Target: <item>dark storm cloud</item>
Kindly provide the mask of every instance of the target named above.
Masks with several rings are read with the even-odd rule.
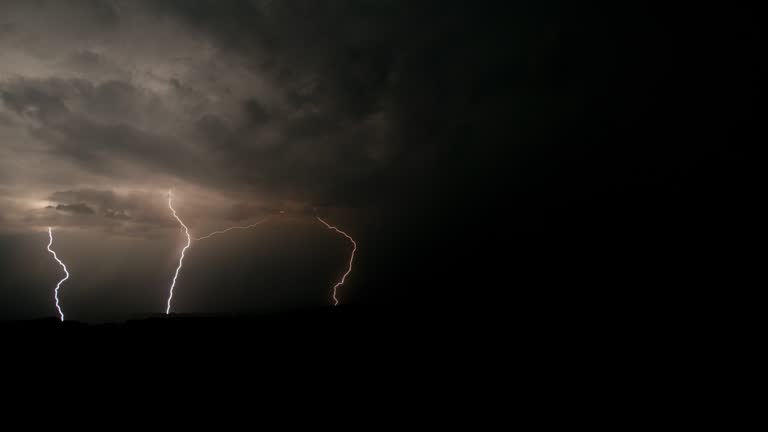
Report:
[[[264,233],[276,234],[269,248],[244,243],[231,251],[248,262],[256,251],[270,255],[264,263],[276,261],[274,244],[313,255],[332,250],[340,254],[326,264],[330,275],[305,287],[326,286],[336,278],[336,261],[343,263],[346,244],[313,221],[314,207],[323,215],[329,215],[357,238],[366,224],[377,234],[360,253],[391,254],[392,261],[362,258],[360,262],[381,270],[394,261],[403,272],[429,241],[409,242],[404,251],[394,247],[397,240],[427,230],[434,221],[426,210],[435,202],[457,202],[457,197],[483,189],[463,185],[463,180],[492,173],[472,161],[476,154],[503,164],[506,158],[489,152],[486,143],[518,146],[504,135],[483,135],[480,129],[511,130],[529,120],[509,113],[527,112],[528,105],[547,106],[546,99],[525,93],[527,67],[534,61],[498,35],[511,31],[522,35],[518,20],[460,2],[367,0],[313,1],[182,1],[44,2],[36,5],[18,2],[15,10],[1,9],[0,28],[11,28],[0,40],[0,114],[10,119],[8,127],[0,126],[0,135],[12,150],[1,148],[0,173],[12,185],[8,201],[13,220],[33,228],[58,227],[63,237],[90,234],[94,245],[107,248],[116,238],[105,233],[161,233],[171,271],[179,237],[178,223],[170,216],[164,194],[172,186],[180,214],[195,233],[203,233],[287,209],[286,214],[311,222],[301,234],[284,224],[265,225]],[[44,210],[45,205],[70,206],[84,204],[95,212],[89,215]],[[165,279],[135,284],[155,288],[167,283]],[[517,63],[496,60],[509,53],[519,56]],[[73,265],[87,263],[86,257],[72,253]],[[498,101],[503,110],[487,110],[488,101]],[[312,248],[306,246],[312,232],[320,236]],[[148,235],[119,241],[156,241]],[[201,266],[200,271],[218,275],[211,267]]]
[[[147,113],[142,110],[152,106],[151,96],[146,95],[128,83],[113,81],[95,84],[79,79],[66,80],[50,79],[46,80],[22,80],[0,85],[2,99],[7,107],[22,117],[37,120],[37,124],[31,126],[31,134],[49,144],[56,154],[74,160],[82,167],[95,172],[102,173],[114,170],[116,162],[129,162],[182,176],[189,176],[198,164],[190,155],[185,146],[174,138],[147,131],[133,125],[140,122],[139,116]]]
[[[114,81],[95,83],[82,79],[70,79],[51,78],[47,79],[17,79],[0,84],[0,96],[8,108],[20,116],[39,120],[38,128],[51,128],[64,127],[68,124],[89,120],[105,124],[129,124],[138,122],[144,110],[151,109],[153,97],[141,91],[129,83]],[[84,146],[96,145],[85,141]]]
[[[262,125],[268,122],[270,118],[270,116],[266,109],[261,105],[257,99],[251,99],[244,102],[244,109],[247,115],[247,122],[252,125],[257,126]]]
[[[377,205],[383,199],[396,200],[404,187],[416,194],[425,193],[433,186],[422,173],[439,169],[447,176],[465,173],[462,162],[481,154],[482,164],[500,165],[505,158],[491,158],[486,149],[502,136],[524,135],[537,126],[530,118],[548,119],[551,95],[541,83],[549,77],[536,69],[546,70],[547,60],[557,39],[554,27],[556,17],[545,14],[544,9],[522,5],[499,8],[458,1],[415,1],[344,0],[331,2],[283,1],[223,2],[208,0],[146,2],[148,8],[185,21],[193,29],[204,32],[222,49],[247,59],[250,69],[270,78],[287,96],[288,106],[283,112],[271,113],[267,126],[279,130],[278,145],[264,149],[253,146],[264,137],[242,126],[225,127],[219,122],[206,122],[208,137],[221,137],[212,147],[226,141],[229,145],[221,150],[243,181],[261,183],[280,191],[300,191],[307,200],[344,206]],[[475,147],[460,146],[462,140],[473,140]],[[520,114],[500,117],[502,112]],[[240,162],[253,161],[242,167]]]
[[[227,215],[227,218],[232,221],[241,221],[254,218],[255,217],[262,217],[275,214],[279,212],[279,210],[271,207],[249,204],[249,203],[240,202],[232,205]]]
[[[120,23],[118,12],[113,1],[94,0],[70,0],[66,2],[62,2],[55,0],[39,0],[35,1],[17,0],[4,0],[0,5],[0,11],[3,17],[2,21],[4,30],[9,34],[19,31],[19,27],[29,26],[35,24],[44,23],[49,26],[67,29],[68,35],[75,35],[86,38],[93,36],[93,32],[108,33],[116,30]]]
[[[213,114],[206,114],[199,119],[195,124],[197,130],[209,143],[210,148],[215,151],[225,149],[236,144],[237,138],[233,129],[223,118]]]
[[[111,56],[86,49],[74,52],[61,61],[61,65],[64,69],[68,69],[74,71],[78,74],[88,76],[88,75],[110,77],[124,77],[126,74],[114,60]]]
[[[51,201],[62,202],[73,202],[84,201],[96,204],[102,207],[113,207],[117,205],[118,201],[122,201],[122,205],[128,207],[135,207],[135,201],[119,200],[116,194],[112,191],[89,189],[80,190],[58,191],[51,194],[49,198]]]
[[[182,234],[163,200],[170,183],[178,181],[178,210],[194,233],[204,233],[275,212],[286,198],[294,205],[287,212],[308,223],[300,229],[278,221],[242,236],[222,237],[208,247],[193,248],[179,293],[179,311],[206,310],[224,297],[229,278],[233,305],[276,304],[286,297],[286,280],[297,279],[303,298],[326,305],[329,289],[348,256],[348,243],[312,220],[315,205],[319,212],[360,240],[360,263],[349,282],[350,295],[372,293],[377,286],[401,284],[415,269],[433,279],[451,266],[443,262],[438,269],[424,264],[437,248],[457,253],[455,244],[437,239],[454,238],[462,225],[456,203],[468,195],[480,206],[507,198],[464,181],[494,173],[476,162],[477,156],[505,165],[505,155],[489,151],[488,143],[510,148],[522,145],[506,134],[522,125],[530,130],[543,123],[536,108],[551,106],[545,95],[530,91],[529,79],[538,73],[530,54],[501,35],[525,35],[521,20],[463,1],[341,0],[337,1],[168,1],[42,3],[41,10],[19,3],[27,27],[50,29],[44,38],[22,33],[3,50],[0,80],[4,113],[24,129],[14,132],[14,143],[34,145],[32,156],[18,151],[19,165],[38,174],[38,179],[16,171],[14,177],[40,182],[33,190],[20,192],[19,208],[86,205],[94,214],[45,211],[29,225],[58,227],[62,255],[70,258],[74,276],[79,270],[109,268],[99,280],[111,298],[122,291],[110,284],[127,271],[127,257],[152,258],[129,273],[138,280],[124,288],[126,293],[139,292],[161,306]],[[106,233],[131,234],[119,241],[150,243],[139,249],[123,249]],[[110,251],[109,259],[89,260],[88,250]],[[133,187],[151,189],[146,196],[125,192]],[[352,211],[355,206],[373,216],[365,219]],[[81,290],[98,292],[84,280]],[[88,248],[78,237],[92,235]],[[308,278],[313,267],[325,272]],[[15,47],[23,47],[22,53],[6,54]],[[446,217],[459,222],[447,229]],[[62,11],[67,7],[87,9],[79,12]],[[432,239],[424,232],[443,231]],[[433,205],[447,211],[428,212]]]
[[[57,64],[71,68],[78,76],[71,78],[71,70],[52,77],[5,80],[0,86],[6,107],[22,119],[35,121],[27,125],[33,137],[47,144],[55,155],[66,158],[91,173],[124,181],[148,172],[161,173],[207,188],[249,191],[311,202],[327,202],[343,207],[377,202],[385,194],[364,192],[389,179],[387,174],[403,155],[417,154],[419,141],[400,140],[402,107],[393,96],[409,77],[406,68],[413,53],[413,40],[422,44],[426,5],[406,9],[401,3],[368,1],[310,2],[257,2],[170,1],[166,2],[76,2],[71,8],[85,10],[65,13],[82,21],[80,26],[98,39],[115,43],[120,50],[90,47],[73,42]],[[103,23],[112,21],[117,35],[131,29],[130,22],[142,19],[141,34],[156,35],[154,44],[127,50]],[[187,53],[173,52],[186,39],[205,41],[216,47],[211,57],[202,58],[197,47]],[[46,20],[62,7],[51,1],[40,11],[18,5],[16,15]],[[165,27],[153,27],[162,23],[185,23],[186,35],[181,29],[168,38],[160,36]],[[235,76],[229,64],[247,64],[247,77]],[[248,80],[264,82],[267,93],[244,85]],[[92,26],[90,20],[103,14],[111,15]],[[135,62],[149,56],[137,73]],[[407,88],[420,89],[419,82]]]
[[[391,1],[339,1],[328,3],[289,1],[220,2],[207,0],[188,1],[148,2],[149,7],[183,18],[196,27],[210,32],[224,48],[237,50],[250,58],[254,67],[268,71],[287,87],[299,106],[320,104],[333,106],[337,111],[354,116],[366,115],[374,112],[394,64],[393,57],[403,30],[407,30],[410,11]]]
[[[55,214],[47,213],[37,214],[35,221],[46,226],[74,228],[85,228],[122,236],[153,238],[162,237],[163,230],[179,226],[169,216],[164,197],[151,192],[117,192],[110,190],[80,189],[55,192],[48,197],[49,201],[56,204],[47,207],[46,210],[58,210]]]
[[[2,99],[4,104],[19,115],[34,117],[45,123],[53,123],[68,116],[69,111],[60,97],[53,95],[44,89],[39,88],[34,85],[22,85],[15,88],[6,86],[0,93]]]
[[[2,114],[0,114],[0,126],[9,126],[13,125],[13,122],[11,118],[6,115]]]
[[[54,208],[59,211],[61,211],[78,214],[95,214],[95,211],[90,207],[84,203],[77,203],[75,204],[61,204],[49,208]]]
[[[126,125],[100,125],[84,119],[79,119],[47,129],[38,131],[37,136],[53,145],[57,153],[76,160],[78,164],[93,171],[102,173],[114,169],[113,160],[133,162],[182,176],[188,176],[194,173],[196,162],[187,155],[177,141],[171,138],[145,132]],[[94,143],[89,145],[83,143]]]
[[[61,203],[56,206],[57,209],[70,209],[74,208],[87,209],[89,214],[98,214],[101,218],[126,221],[157,226],[168,226],[172,224],[168,216],[166,208],[156,195],[136,192],[118,194],[111,190],[81,189],[55,192],[48,198],[51,202]]]
[[[113,80],[94,82],[79,78],[66,79],[56,78],[46,79],[17,79],[0,84],[0,94],[8,107],[20,115],[36,116],[47,125],[54,125],[78,119],[78,115],[85,116],[104,122],[125,123],[137,122],[145,114],[144,110],[152,109],[156,102],[153,95],[137,88],[131,83]]]
[[[125,220],[123,221],[135,220],[128,213],[122,210],[116,210],[108,208],[109,209],[104,210],[104,217],[110,219]]]
[[[240,124],[228,124],[211,112],[198,122],[198,127],[214,149],[224,153],[243,181],[265,184],[278,190],[303,194],[313,200],[344,200],[339,186],[371,181],[377,175],[382,162],[399,152],[398,148],[382,150],[381,126],[371,126],[371,119],[376,116],[390,118],[393,114],[387,104],[387,96],[398,67],[397,52],[403,42],[402,33],[394,30],[408,24],[403,8],[383,2],[357,2],[347,1],[324,4],[309,2],[251,2],[147,2],[149,8],[184,20],[196,29],[206,31],[221,49],[236,53],[247,60],[252,70],[269,77],[287,96],[289,106],[281,111],[270,111],[256,98],[245,99],[241,105],[245,120]],[[262,131],[272,132],[265,141],[276,140],[274,145],[259,143],[265,140]],[[386,146],[400,146],[396,141],[387,141]],[[335,172],[332,180],[327,174],[330,169]],[[247,166],[239,166],[240,161],[248,161]]]

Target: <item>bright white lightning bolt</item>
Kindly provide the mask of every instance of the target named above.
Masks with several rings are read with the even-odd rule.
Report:
[[[54,258],[63,269],[66,275],[63,279],[60,280],[56,286],[55,291],[55,301],[56,307],[60,315],[61,321],[64,321],[64,314],[60,307],[58,295],[62,283],[66,281],[70,276],[66,266],[57,256],[56,252],[51,249],[53,242],[53,238],[52,229],[50,226],[48,229],[49,239],[49,243],[47,246],[47,250],[52,254]]]
[[[176,270],[170,290],[167,306],[166,314],[170,314],[171,302],[173,297],[173,293],[174,289],[179,273],[182,268],[186,250],[191,246],[191,242],[192,240],[188,228],[182,221],[178,216],[175,210],[172,205],[172,191],[169,190],[168,197],[168,205],[173,214],[174,217],[184,229],[187,238],[187,242],[186,246],[182,250],[181,255],[179,260],[179,264]]]
[[[253,224],[246,226],[238,226],[232,227],[219,231],[214,232],[202,237],[196,238],[191,239],[197,241],[207,239],[216,235],[223,234],[230,231],[235,230],[246,230],[251,229],[265,222],[271,218],[267,217]]]
[[[344,236],[352,243],[353,247],[348,266],[347,270],[342,277],[342,279],[333,286],[333,294],[334,306],[336,306],[340,303],[337,297],[337,289],[345,283],[346,277],[351,273],[356,250],[357,249],[357,245],[353,238],[346,233],[333,226],[330,225],[318,216],[316,216],[318,220],[328,228],[328,229],[333,230],[340,234]]]

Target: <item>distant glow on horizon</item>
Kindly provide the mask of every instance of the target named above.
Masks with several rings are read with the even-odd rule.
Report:
[[[55,291],[55,304],[60,316],[60,319],[63,323],[64,319],[64,314],[60,306],[58,296],[59,290],[63,282],[65,282],[70,276],[66,266],[58,257],[55,251],[52,250],[51,247],[53,243],[53,239],[52,228],[48,226],[49,242],[47,248],[48,252],[52,254],[54,258],[63,269],[66,275],[63,279],[60,280],[56,286]]]
[[[246,230],[251,229],[257,226],[262,224],[270,219],[269,216],[253,224],[246,226],[236,226],[232,227],[219,231],[214,232],[202,237],[196,238],[191,239],[197,241],[207,239],[216,235],[223,234],[230,231],[235,230]]]
[[[174,289],[179,273],[182,268],[186,250],[191,246],[191,242],[192,240],[188,228],[182,221],[178,216],[175,210],[172,205],[172,192],[173,191],[169,190],[168,195],[168,205],[173,214],[174,217],[184,229],[187,240],[187,244],[182,250],[178,266],[175,273],[172,284],[170,288],[170,292],[167,304],[166,314],[170,314],[171,304],[173,296]]]
[[[342,277],[342,279],[333,286],[333,290],[332,297],[334,301],[334,306],[336,306],[340,303],[337,297],[337,288],[344,284],[347,277],[351,272],[356,251],[357,245],[353,238],[346,233],[335,227],[330,225],[317,215],[316,217],[319,221],[329,229],[335,231],[344,236],[352,243],[353,249],[349,261],[347,270]]]

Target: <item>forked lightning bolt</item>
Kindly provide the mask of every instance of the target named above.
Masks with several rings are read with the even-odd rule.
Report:
[[[170,312],[174,289],[179,273],[183,265],[183,261],[185,256],[186,251],[191,245],[192,240],[188,228],[182,221],[178,216],[175,210],[172,205],[172,191],[169,190],[168,197],[168,205],[173,214],[174,217],[184,229],[187,238],[187,242],[185,246],[182,250],[181,255],[179,260],[179,264],[176,270],[170,290],[167,306],[166,314],[169,314]]]
[[[48,229],[49,239],[49,243],[47,247],[48,252],[52,254],[54,258],[63,269],[66,276],[57,283],[55,290],[55,301],[56,307],[59,313],[61,321],[64,321],[64,313],[60,307],[58,295],[62,283],[66,281],[70,276],[66,266],[57,256],[56,252],[51,249],[53,242],[53,238],[52,229],[50,226]]]
[[[336,283],[333,287],[333,294],[334,306],[336,306],[340,303],[337,297],[337,289],[345,283],[346,278],[352,270],[353,263],[357,247],[357,245],[353,238],[346,233],[335,227],[330,225],[318,216],[316,216],[319,221],[329,229],[335,231],[340,234],[346,237],[353,245],[353,249],[350,257],[347,271],[345,272],[340,281]]]
[[[238,226],[232,227],[219,231],[214,232],[202,237],[197,238],[193,238],[194,241],[198,241],[202,240],[207,239],[216,235],[223,234],[233,230],[246,230],[251,229],[269,220],[269,217],[267,217],[253,224],[246,226]]]

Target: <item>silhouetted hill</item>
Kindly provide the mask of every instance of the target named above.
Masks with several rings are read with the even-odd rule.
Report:
[[[403,390],[425,388],[437,397],[451,399],[451,393],[460,390],[470,395],[483,393],[483,385],[504,385],[522,391],[527,399],[547,396],[550,388],[592,389],[600,379],[613,386],[611,377],[630,372],[631,379],[645,384],[659,379],[661,368],[681,366],[699,342],[691,333],[655,320],[640,320],[633,323],[590,316],[579,311],[570,314],[533,308],[527,303],[512,313],[500,313],[489,305],[438,310],[421,307],[347,305],[250,316],[189,315],[150,315],[112,324],[87,324],[46,319],[0,323],[5,359],[27,361],[35,374],[68,382],[66,388],[76,388],[84,378],[99,380],[119,391],[123,386],[112,379],[140,379],[150,392],[165,392],[193,387],[195,396],[212,389],[217,396],[225,389],[230,394],[259,391],[269,381],[291,393],[316,379],[328,382],[313,389],[331,394],[335,386],[351,384],[365,392],[346,395],[365,403],[363,394],[405,392],[396,398],[419,398],[419,393]],[[658,366],[658,356],[663,355],[663,366]]]
[[[119,338],[142,338],[146,343],[189,338],[213,343],[274,342],[293,340],[314,343],[340,343],[345,341],[363,344],[400,338],[404,341],[417,339],[421,333],[439,325],[446,329],[449,321],[429,323],[426,312],[404,307],[391,307],[355,305],[343,305],[336,307],[330,307],[251,315],[153,314],[134,318],[118,323],[91,324],[72,321],[61,322],[55,317],[33,320],[0,322],[0,331],[8,335],[20,335],[82,337],[93,340]]]

